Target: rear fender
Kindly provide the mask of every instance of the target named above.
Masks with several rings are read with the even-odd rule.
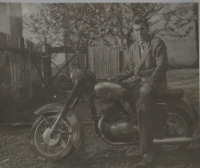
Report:
[[[84,131],[81,120],[78,117],[73,110],[69,110],[69,111],[66,116],[67,119],[71,126],[72,132],[72,137],[73,145],[77,148],[79,148],[81,144],[84,140]],[[54,103],[53,104],[49,104],[44,106],[40,108],[34,112],[37,115],[44,115],[44,116],[51,113],[60,113],[64,105],[65,104]]]
[[[190,104],[182,100],[178,103],[173,105],[175,106],[174,107],[182,109],[184,111],[189,115],[193,122],[194,126],[198,124],[199,115],[198,114],[193,108]]]

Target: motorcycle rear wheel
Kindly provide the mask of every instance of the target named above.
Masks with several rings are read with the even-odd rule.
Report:
[[[168,125],[167,137],[165,138],[173,137],[171,138],[176,137],[178,138],[183,137],[192,137],[193,133],[193,124],[192,120],[188,114],[181,109],[175,108],[171,109],[168,112],[167,127]],[[190,143],[183,143],[185,144],[162,145],[160,148],[160,149],[165,151],[168,152],[168,151],[183,150],[187,148]]]
[[[49,114],[44,117],[40,116],[37,118],[33,124],[29,134],[30,140],[31,149],[34,154],[41,160],[53,161],[54,162],[59,161],[65,158],[71,154],[75,148],[74,147],[72,143],[72,131],[69,123],[66,118],[62,119],[56,128],[53,132],[51,136],[49,136],[50,130],[54,123],[57,118],[58,114],[54,113],[50,114]]]

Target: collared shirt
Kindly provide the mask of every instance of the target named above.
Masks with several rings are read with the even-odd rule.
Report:
[[[138,41],[139,43],[140,52],[140,56],[142,56],[144,52],[144,48],[147,44],[149,40],[149,34],[146,39],[142,41]]]
[[[140,53],[141,57],[143,55],[145,43],[144,41],[139,41]]]

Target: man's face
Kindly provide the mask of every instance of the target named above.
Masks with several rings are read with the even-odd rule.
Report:
[[[144,23],[139,23],[141,24],[134,24],[133,27],[134,30],[133,30],[136,37],[139,41],[143,41],[147,38],[148,34],[148,30],[149,31],[147,27],[146,27]]]

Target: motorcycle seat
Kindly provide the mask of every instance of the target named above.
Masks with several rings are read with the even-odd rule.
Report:
[[[168,100],[177,99],[181,99],[183,97],[184,91],[185,90],[179,89],[168,89],[166,93],[158,98],[159,102],[164,100],[164,101]]]

